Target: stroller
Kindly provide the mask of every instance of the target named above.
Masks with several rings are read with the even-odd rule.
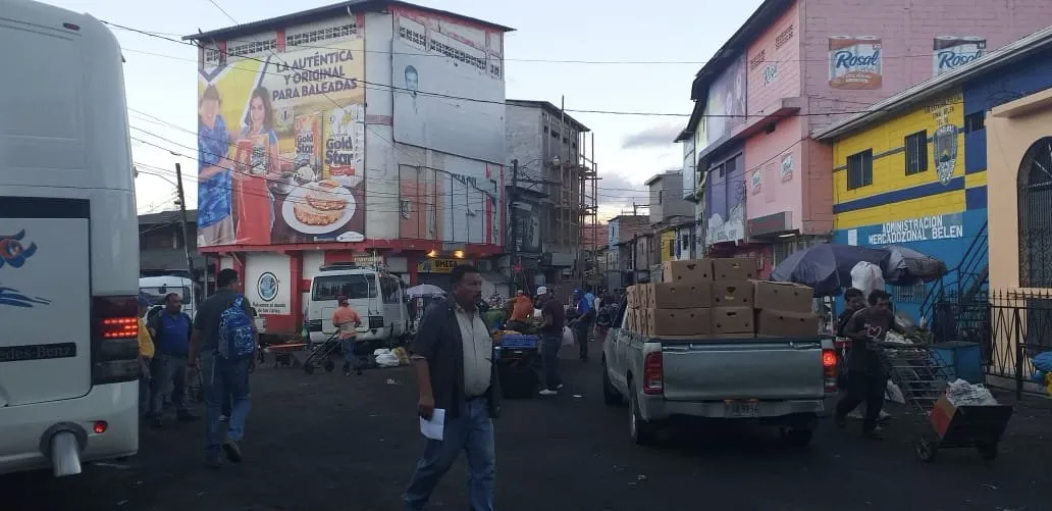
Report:
[[[309,374],[313,374],[317,368],[321,367],[327,372],[332,372],[336,366],[331,357],[340,347],[339,336],[339,331],[332,334],[328,339],[321,344],[310,348],[310,354],[304,362],[303,367],[304,371]]]

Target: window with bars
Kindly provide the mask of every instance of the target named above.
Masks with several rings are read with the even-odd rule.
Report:
[[[254,41],[230,47],[227,52],[228,57],[241,57],[258,55],[275,50],[277,46],[276,38],[264,41]]]
[[[357,34],[357,27],[355,23],[341,25],[291,34],[286,37],[286,47],[301,46],[309,45],[311,43],[353,36]],[[400,31],[405,29],[400,27]]]
[[[905,175],[913,175],[928,170],[928,146],[927,141],[928,139],[926,130],[909,135],[905,138],[906,158],[906,164]]]
[[[852,190],[872,185],[873,181],[873,154],[871,149],[866,151],[849,156],[847,164],[847,189]]]

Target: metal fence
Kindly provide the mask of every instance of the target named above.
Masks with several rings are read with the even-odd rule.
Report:
[[[960,341],[974,342],[980,345],[984,367],[987,374],[1014,380],[1017,393],[1021,396],[1026,382],[1035,380],[1037,372],[1031,360],[1040,353],[1052,350],[1052,289],[1028,289],[1024,290],[1000,290],[977,296],[966,302],[956,301],[954,294],[936,304],[931,328],[937,342]]]

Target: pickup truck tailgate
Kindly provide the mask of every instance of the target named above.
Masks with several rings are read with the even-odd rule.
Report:
[[[707,401],[729,399],[810,399],[823,397],[825,392],[822,359],[822,344],[817,340],[810,339],[798,340],[774,338],[724,340],[716,339],[685,342],[662,342],[664,395],[668,401]]]

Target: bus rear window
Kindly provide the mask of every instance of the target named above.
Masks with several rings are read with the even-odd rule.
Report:
[[[337,276],[315,277],[312,295],[312,300],[317,301],[335,300],[340,296],[345,296],[349,299],[375,298],[377,294],[375,280],[366,275],[356,274],[358,275],[343,275]]]

